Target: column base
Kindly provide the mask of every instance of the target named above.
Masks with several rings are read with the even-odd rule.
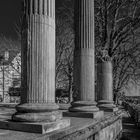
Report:
[[[118,111],[118,109],[114,103],[113,101],[101,100],[98,102],[98,106],[100,110],[107,112],[114,112]]]
[[[46,103],[42,104],[38,103],[27,103],[25,104],[21,104],[16,106],[17,113],[13,114],[11,120],[0,120],[0,128],[5,129],[15,130],[20,131],[37,133],[41,133],[42,134],[51,132],[57,130],[62,129],[66,127],[70,126],[70,119],[63,119],[62,116],[62,112],[58,111],[59,106],[54,103]]]
[[[63,112],[63,114],[64,116],[75,117],[88,118],[99,119],[103,118],[104,114],[104,113],[103,111],[99,111],[99,108],[97,107],[96,106],[97,103],[92,101],[76,101],[78,102],[74,102],[70,105],[73,105],[69,108],[69,112]]]
[[[54,122],[61,119],[62,117],[62,113],[58,111],[59,107],[57,104],[53,103],[46,103],[42,104],[38,103],[28,103],[24,104],[21,104],[16,106],[17,113],[13,114],[12,119],[13,121],[22,122]]]
[[[39,122],[35,123],[23,122],[16,122],[8,120],[3,120],[1,121],[0,119],[0,129],[4,129],[13,130],[26,132],[37,133],[43,134],[55,131],[55,130],[59,130],[67,127],[70,126],[70,120],[68,119],[61,119],[63,120],[59,120],[55,122]]]

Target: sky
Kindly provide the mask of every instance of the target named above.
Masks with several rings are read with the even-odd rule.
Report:
[[[0,0],[0,35],[3,35],[7,37],[13,38],[17,38],[17,36],[15,30],[15,26],[16,22],[18,22],[19,17],[21,14],[21,1],[23,0]]]
[[[17,37],[15,29],[15,25],[19,20],[18,21],[20,14],[21,16],[21,4],[22,0],[0,0],[0,35],[3,35],[9,38],[9,37],[14,39],[18,38]],[[56,6],[59,6],[61,4],[62,0],[56,0]]]

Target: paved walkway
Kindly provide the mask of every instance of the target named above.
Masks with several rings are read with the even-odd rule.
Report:
[[[140,128],[137,128],[135,125],[133,120],[132,120],[127,112],[125,112],[123,118],[123,135],[121,139],[122,140],[140,140]]]

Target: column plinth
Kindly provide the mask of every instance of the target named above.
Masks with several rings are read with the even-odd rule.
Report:
[[[21,83],[21,103],[18,105],[16,107],[17,112],[12,115],[12,121],[14,121],[13,125],[7,125],[7,122],[4,122],[2,126],[6,128],[13,129],[23,131],[36,132],[41,133],[45,133],[64,128],[70,125],[70,119],[62,119],[62,114],[58,110],[58,106],[55,102],[55,0],[26,0],[24,8],[24,14],[22,30],[22,41],[21,54],[22,58],[21,61],[22,71],[21,78],[22,76]],[[26,129],[27,127],[34,128],[32,129]]]
[[[108,111],[117,111],[118,109],[114,103],[113,98],[113,80],[112,69],[112,65],[111,61],[106,61],[104,62],[100,61],[99,63],[98,61],[97,68],[97,85],[98,101],[98,106],[101,110]]]
[[[94,112],[99,113],[99,109],[96,107],[95,96],[95,73],[94,69],[95,61],[94,63],[95,58],[94,53],[94,0],[75,0],[75,32],[76,30],[75,40],[74,61],[74,82],[75,90],[78,94],[77,101],[72,103],[72,105],[69,109],[70,112],[79,113],[81,116],[81,113],[92,113],[94,117],[99,115],[94,115]]]

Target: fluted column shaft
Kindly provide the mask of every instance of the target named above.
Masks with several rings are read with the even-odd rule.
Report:
[[[24,104],[24,102],[33,103],[42,103],[55,102],[55,8],[55,0],[26,0],[26,17],[28,29],[27,30],[27,38],[22,48],[22,57],[23,65],[22,71],[23,75],[22,80],[22,87],[24,95],[21,99]],[[27,45],[26,43],[27,40]]]
[[[70,111],[79,112],[89,112],[98,111],[100,110],[96,107],[95,96],[95,77],[94,64],[95,64],[94,60],[95,55],[94,57],[94,0],[75,0],[75,29],[76,33],[75,38],[76,38],[74,54],[74,78],[75,92],[77,92],[78,96],[77,101],[72,103],[72,107],[69,109]]]
[[[75,15],[75,19],[76,27],[75,25],[76,33],[76,46],[74,54],[74,79],[76,90],[78,91],[79,95],[79,99],[85,101],[94,101],[95,97],[94,96],[94,76],[95,78],[94,69],[94,0],[76,0],[75,3],[75,7],[76,11]]]

